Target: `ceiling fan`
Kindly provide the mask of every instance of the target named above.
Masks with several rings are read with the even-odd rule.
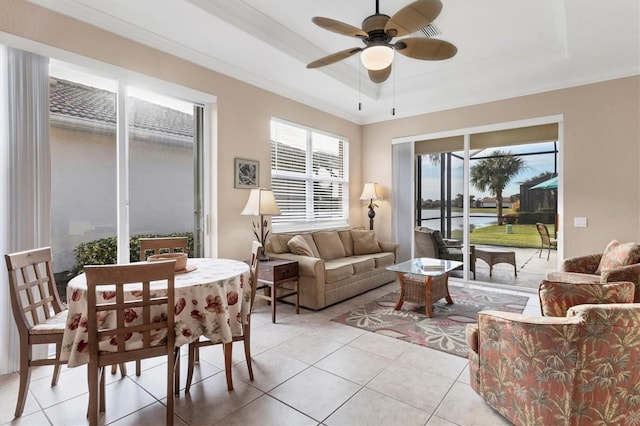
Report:
[[[361,39],[365,46],[346,49],[319,59],[308,64],[307,68],[311,69],[329,65],[361,52],[361,61],[368,71],[369,77],[374,83],[382,83],[389,77],[395,51],[408,57],[423,60],[442,60],[451,58],[456,54],[457,48],[447,41],[431,38],[411,37],[398,39],[394,44],[392,38],[401,37],[416,32],[434,21],[441,12],[442,4],[440,0],[417,0],[401,9],[391,17],[379,13],[379,0],[376,0],[376,13],[364,19],[361,29],[333,19],[321,17],[315,17],[311,20],[322,28],[336,33]]]

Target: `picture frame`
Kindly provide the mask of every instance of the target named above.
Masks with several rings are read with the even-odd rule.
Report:
[[[257,188],[259,185],[259,162],[257,161],[239,158],[235,158],[234,173],[234,188],[247,189]]]

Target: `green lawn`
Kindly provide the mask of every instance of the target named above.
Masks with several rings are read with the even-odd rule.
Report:
[[[531,247],[536,248],[540,247],[540,238],[535,225],[511,225],[512,233],[506,233],[507,225],[497,226],[499,225],[494,225],[474,229],[470,236],[470,244],[503,246],[514,247]],[[454,231],[451,238],[462,239],[462,231]],[[554,234],[554,225],[547,225],[550,235]]]

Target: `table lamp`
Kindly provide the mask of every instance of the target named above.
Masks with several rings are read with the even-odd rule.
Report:
[[[370,183],[365,183],[364,188],[360,197],[360,200],[368,200],[369,202],[368,209],[369,207],[368,215],[370,222],[370,230],[373,230],[374,219],[375,215],[374,207],[378,207],[374,202],[374,201],[382,198],[378,196],[377,187],[377,183],[373,182],[368,182]]]
[[[266,243],[266,239],[269,233],[268,226],[268,221],[265,216],[281,215],[281,212],[276,202],[273,192],[269,189],[258,188],[256,189],[251,189],[249,198],[241,214],[246,215],[260,216],[259,225],[252,221],[254,234],[258,240],[262,245],[259,258],[260,261],[267,261],[270,259],[265,255]]]

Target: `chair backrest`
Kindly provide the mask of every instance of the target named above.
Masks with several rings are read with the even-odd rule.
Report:
[[[550,236],[548,230],[548,229],[545,224],[541,223],[536,223],[536,227],[539,234],[541,238],[543,244],[549,245],[550,243]]]
[[[159,254],[162,252],[167,252],[172,253],[176,251],[176,249],[181,249],[183,253],[188,253],[188,237],[168,237],[166,238],[139,238],[140,250],[140,260],[144,262],[147,258],[147,251],[152,253],[149,255]]]
[[[129,361],[167,355],[172,359],[175,341],[174,322],[175,296],[174,292],[175,260],[123,265],[84,266],[87,283],[88,320],[87,324],[90,362],[97,362],[98,366],[112,365]],[[151,281],[167,280],[167,291],[151,291]],[[133,298],[131,290],[124,292],[127,284],[139,284]]]
[[[251,300],[250,304],[251,308],[250,310],[252,311],[254,303],[257,286],[258,277],[259,261],[259,255],[261,251],[262,245],[259,241],[253,241],[252,246],[250,265],[250,274],[251,296]]]
[[[52,256],[50,247],[46,247],[5,255],[9,279],[10,296],[13,314],[20,333],[27,333],[30,328],[45,321],[65,309],[60,300],[56,285],[52,268]]]

